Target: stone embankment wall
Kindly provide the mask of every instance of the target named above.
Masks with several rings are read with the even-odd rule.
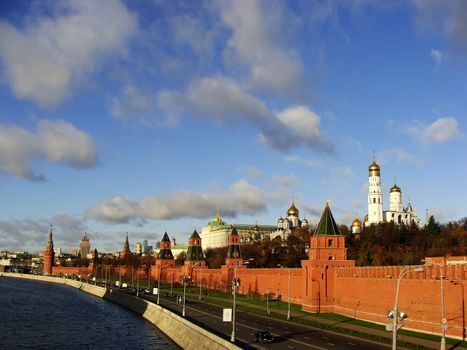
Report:
[[[184,349],[240,349],[239,347],[213,334],[177,315],[155,304],[128,294],[114,292],[110,289],[105,288],[69,279],[45,276],[8,273],[3,273],[4,276],[37,280],[68,285],[104,299],[118,304],[136,312],[141,315],[169,337],[173,341],[179,346]]]

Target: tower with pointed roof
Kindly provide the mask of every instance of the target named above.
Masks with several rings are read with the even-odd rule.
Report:
[[[321,218],[315,231],[311,238],[310,250],[309,251],[310,260],[347,260],[347,250],[345,246],[345,237],[341,234],[332,214],[329,202],[327,202],[322,214]]]
[[[175,261],[172,253],[171,246],[171,241],[167,233],[168,232],[165,232],[162,239],[160,243],[160,247],[159,256],[157,260],[156,261],[156,265],[173,266],[175,265]]]
[[[199,266],[203,266],[205,265],[205,261],[202,249],[201,240],[201,239],[199,235],[195,229],[192,234],[189,238],[188,248],[186,257],[185,264],[189,263],[190,264],[195,264]]]
[[[126,233],[125,243],[124,244],[122,252],[121,257],[124,258],[132,255],[132,253],[130,249],[129,241],[128,237],[128,233]]]
[[[234,226],[228,238],[228,248],[226,261],[226,265],[237,265],[241,264],[240,238],[238,234],[237,230]]]
[[[304,273],[304,297],[303,309],[312,312],[333,312],[335,280],[333,277],[336,269],[343,267],[350,267],[355,266],[355,260],[347,260],[347,250],[345,246],[345,237],[341,234],[332,214],[329,202],[327,202],[318,225],[314,233],[310,238],[309,260],[302,260],[302,266]]]
[[[44,262],[43,273],[46,275],[52,275],[54,262],[54,253],[53,238],[52,225],[50,225],[48,236],[48,240],[44,253]]]

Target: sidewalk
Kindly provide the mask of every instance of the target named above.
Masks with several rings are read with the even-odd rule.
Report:
[[[392,333],[385,331],[346,323],[346,322],[323,319],[312,314],[292,313],[292,320],[286,322],[294,322],[302,324],[306,326],[317,328],[333,332],[374,341],[378,343],[388,344],[390,347],[392,343]],[[440,342],[433,341],[406,335],[398,334],[397,344],[398,348],[424,350],[440,348]],[[264,307],[246,302],[242,302],[237,299],[237,306],[241,310],[242,306],[247,308],[265,311]],[[205,299],[211,299],[226,302],[225,298],[210,296],[203,296],[203,302],[210,302]],[[287,316],[287,310],[283,310],[270,308],[270,312]],[[455,345],[446,344],[446,349],[457,349]],[[304,320],[308,321],[311,325],[299,321]],[[260,316],[268,318],[267,314]],[[198,300],[198,298],[193,298],[193,300]],[[191,296],[196,296],[192,294]]]

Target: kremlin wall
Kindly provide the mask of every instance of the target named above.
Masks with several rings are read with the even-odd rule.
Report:
[[[301,268],[272,268],[259,269],[247,268],[241,258],[240,239],[235,227],[229,236],[228,253],[225,264],[218,269],[210,269],[205,266],[201,245],[201,238],[195,230],[190,238],[187,257],[184,266],[176,266],[170,248],[170,240],[166,233],[161,242],[160,257],[152,267],[138,270],[141,278],[147,278],[150,272],[153,282],[160,277],[162,283],[179,282],[182,276],[187,275],[191,277],[191,285],[209,289],[231,292],[231,282],[234,276],[241,278],[237,293],[263,297],[268,293],[271,299],[288,300],[290,291],[291,302],[302,305],[303,310],[315,313],[325,313],[332,312],[382,324],[388,323],[387,313],[394,305],[397,281],[400,272],[405,268],[414,268],[402,266],[356,267],[354,260],[348,260],[345,245],[345,237],[339,233],[338,227],[334,220],[330,207],[326,205],[317,228],[310,240],[309,259],[302,261]],[[440,335],[442,322],[441,309],[441,280],[444,288],[444,300],[446,336],[465,339],[466,318],[467,278],[467,257],[451,257],[449,258],[427,258],[427,263],[433,263],[438,265],[425,267],[422,272],[408,272],[401,281],[398,308],[407,314],[408,318],[404,322],[404,328]],[[53,266],[53,248],[52,231],[50,231],[44,262],[44,273],[54,275],[92,275],[97,263],[97,250],[93,254],[93,260],[88,267],[67,267]],[[130,268],[115,268],[110,272],[114,275],[129,276]],[[124,248],[125,254],[130,254],[127,239]],[[440,279],[441,265],[444,279]]]

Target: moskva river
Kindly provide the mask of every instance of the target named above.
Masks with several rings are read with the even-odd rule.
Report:
[[[175,345],[151,324],[136,314],[124,308],[112,303],[67,286],[57,284],[13,278],[0,277],[0,349],[155,349],[177,349]]]

